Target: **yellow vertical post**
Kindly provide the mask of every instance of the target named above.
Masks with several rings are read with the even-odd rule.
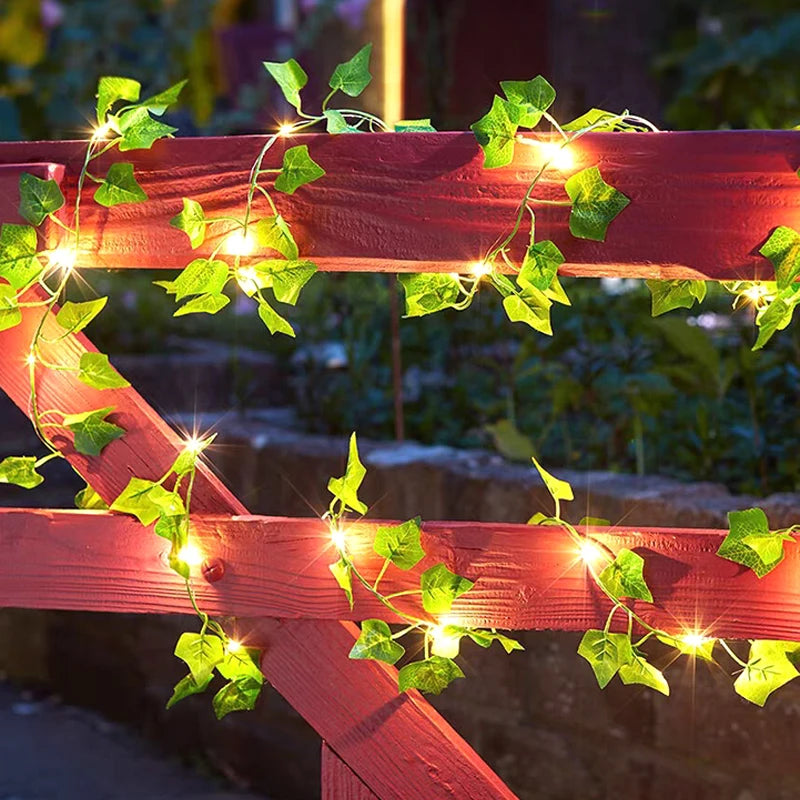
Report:
[[[403,117],[404,69],[405,11],[405,0],[381,0],[381,44],[382,104],[381,117],[391,126]]]

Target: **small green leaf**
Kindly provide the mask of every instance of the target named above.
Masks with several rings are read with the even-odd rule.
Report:
[[[240,647],[234,650],[226,649],[223,661],[217,665],[217,669],[222,676],[229,680],[246,677],[251,678],[263,684],[264,678],[259,665],[261,651],[255,648]]]
[[[369,70],[369,62],[373,44],[368,44],[363,47],[349,60],[338,65],[330,78],[329,85],[333,90],[339,90],[351,97],[359,96],[371,80],[372,76]]]
[[[670,694],[670,688],[662,672],[655,667],[640,655],[634,654],[633,660],[629,663],[619,666],[619,677],[624,685],[639,684],[651,688],[667,696]]]
[[[147,108],[139,106],[124,113],[119,118],[118,123],[121,136],[118,141],[118,147],[121,152],[139,149],[150,149],[155,141],[159,139],[172,136],[178,129],[151,118]]]
[[[374,619],[362,621],[360,635],[349,654],[350,659],[369,659],[382,661],[394,665],[403,655],[405,650],[400,644],[393,640],[391,630],[386,622]]]
[[[337,110],[329,109],[324,111],[324,116],[326,120],[326,131],[331,134],[356,133],[360,133],[359,129],[349,124],[343,114]]]
[[[37,238],[35,228],[30,226],[5,223],[0,230],[0,278],[4,279],[17,290],[21,290],[37,279],[43,270],[43,266],[37,256]]]
[[[598,577],[598,581],[603,588],[615,598],[623,598],[640,599],[652,604],[653,600],[652,595],[643,576],[644,560],[641,556],[623,547],[616,556],[615,560],[606,567]]]
[[[110,365],[108,355],[92,352],[86,352],[81,355],[79,365],[80,371],[77,378],[90,387],[101,390],[129,387],[130,383],[126,380]]]
[[[445,565],[440,563],[435,565],[424,572],[421,577],[422,601],[424,610],[431,614],[445,614],[450,611],[454,600],[471,589],[474,585],[473,581],[455,574],[448,569]]]
[[[181,700],[189,696],[202,693],[206,690],[213,677],[213,674],[209,674],[204,682],[199,683],[195,682],[194,678],[189,674],[178,682],[174,688],[173,693],[167,703],[166,708],[168,710]]]
[[[314,181],[326,174],[324,170],[310,157],[307,144],[289,148],[284,154],[283,162],[280,174],[276,178],[274,186],[276,190],[292,195],[299,187]]]
[[[51,214],[59,210],[64,204],[65,200],[62,192],[57,182],[52,179],[44,180],[28,173],[22,173],[19,182],[20,201],[19,214],[34,226],[38,226]]]
[[[224,261],[199,258],[189,263],[174,280],[169,283],[168,294],[174,294],[176,302],[193,295],[212,294],[216,295],[221,293],[228,278],[229,272],[228,266]]]
[[[453,307],[460,299],[460,283],[457,277],[444,273],[422,273],[418,274],[405,274],[399,275],[398,279],[404,290],[405,295],[406,317],[416,317],[434,313],[447,308]]]
[[[395,123],[394,128],[394,132],[436,132],[436,128],[431,123],[431,118],[423,118],[425,119],[407,120],[402,120]]]
[[[223,640],[217,635],[208,633],[200,634],[187,632],[181,635],[176,645],[174,653],[178,658],[185,662],[189,669],[192,677],[197,684],[203,684],[213,673],[214,669],[224,658]]]
[[[569,222],[571,233],[576,237],[599,241],[604,241],[609,224],[630,202],[629,198],[604,181],[598,168],[594,165],[573,175],[566,181],[564,188],[573,204]]]
[[[769,260],[774,267],[777,284],[779,290],[789,287],[800,274],[800,234],[791,228],[784,226],[779,226],[773,232],[758,252]]]
[[[523,322],[539,332],[548,335],[552,335],[552,328],[550,316],[551,301],[540,291],[531,286],[525,288],[518,294],[512,294],[505,297],[503,301],[503,307],[510,321],[515,322]]]
[[[551,496],[556,501],[572,501],[574,498],[573,490],[568,482],[555,477],[544,469],[534,457],[532,461],[543,481]]]
[[[527,462],[535,454],[536,449],[531,439],[526,435],[509,419],[501,419],[494,423],[485,425],[484,428],[492,437],[495,448],[506,458],[513,461]]]
[[[122,437],[125,433],[124,429],[106,420],[107,416],[114,411],[113,407],[99,409],[65,416],[62,423],[71,430],[74,435],[74,446],[77,452],[90,456],[99,456],[104,448],[114,440]]]
[[[456,663],[451,659],[439,656],[432,656],[427,659],[405,665],[398,673],[399,690],[403,692],[413,689],[432,694],[440,694],[453,680],[464,677],[464,673]]]
[[[495,94],[491,109],[479,120],[470,126],[484,154],[484,168],[491,168],[501,167],[511,163],[513,158],[515,141],[518,125],[513,121],[509,110],[510,104]]]
[[[590,516],[583,516],[578,524],[578,527],[607,527],[611,524],[608,519]]]
[[[800,674],[788,656],[789,654],[796,655],[800,646],[795,642],[768,640],[753,640],[751,644],[747,665],[735,681],[734,688],[739,695],[751,702],[763,707],[771,693],[795,678]]]
[[[348,509],[363,515],[367,513],[368,507],[358,497],[358,491],[366,474],[366,470],[359,457],[356,434],[352,433],[349,442],[348,459],[344,476],[337,478],[331,478],[328,483],[328,491]]]
[[[543,114],[552,104],[556,96],[555,90],[549,82],[540,75],[528,81],[502,81],[500,85],[507,99],[514,106],[519,108],[521,112],[517,120],[520,127],[533,128],[539,123]]]
[[[463,635],[467,636],[480,646],[487,649],[495,640],[501,645],[507,654],[517,650],[524,650],[522,644],[516,640],[494,631],[471,629],[465,628]],[[450,628],[455,626],[445,626],[444,631],[446,636]]]
[[[36,458],[25,456],[20,457],[8,456],[0,464],[0,483],[11,484],[28,489],[34,488],[44,481],[43,476],[36,471]]]
[[[628,130],[636,130],[637,128],[620,120],[618,114],[600,109],[596,108],[592,108],[581,116],[561,126],[564,131],[577,131],[592,127],[592,130],[598,132],[606,132]]]
[[[627,634],[615,633],[610,633],[600,630],[587,630],[583,637],[578,648],[578,654],[587,660],[592,668],[600,688],[604,688],[611,680],[621,667],[630,663],[634,657],[630,639]]]
[[[316,265],[312,262],[304,260],[266,260],[255,264],[251,267],[258,275],[258,283],[263,287],[271,287],[277,300],[293,305],[297,302],[300,292],[305,285],[317,271]]]
[[[22,319],[22,314],[18,304],[17,295],[15,288],[8,284],[0,284],[0,331],[6,330],[14,327],[20,323]]]
[[[340,558],[340,560],[334,563],[329,565],[329,569],[334,576],[340,588],[344,591],[351,609],[353,608],[352,570],[351,566],[344,558]]]
[[[750,568],[760,578],[767,574],[779,564],[784,558],[783,544],[787,537],[779,532],[770,532],[766,515],[759,507],[740,511],[728,512],[729,532],[717,551],[717,555]]]
[[[174,84],[161,92],[149,97],[137,104],[147,109],[152,113],[158,116],[162,115],[167,109],[177,101],[182,90],[188,81],[184,79]]]
[[[213,294],[209,293],[195,297],[187,302],[173,313],[174,318],[193,313],[200,313],[215,314],[228,305],[230,301],[229,297],[223,294]]]
[[[75,497],[75,504],[76,508],[86,510],[108,510],[108,505],[92,487],[87,484],[84,488],[77,493]]]
[[[216,432],[202,439],[194,447],[183,449],[169,470],[178,476],[182,476],[189,473],[196,465],[199,455],[214,442],[217,437]]]
[[[162,513],[159,517],[154,527],[154,533],[159,536],[173,543],[173,550],[176,557],[179,550],[187,544],[189,535],[189,526],[185,514],[171,515]]]
[[[231,712],[246,710],[252,710],[262,690],[263,683],[250,676],[244,676],[231,681],[221,688],[213,698],[213,706],[217,719],[221,719]]]
[[[299,253],[297,245],[287,223],[281,215],[265,217],[256,224],[255,230],[258,243],[262,247],[275,250],[289,260],[297,260]]]
[[[273,309],[265,300],[259,298],[258,311],[259,317],[269,330],[271,334],[282,333],[291,337],[295,337],[295,333],[290,323]]]
[[[701,303],[706,295],[706,282],[699,280],[690,280],[647,280],[646,284],[652,295],[652,316],[655,317],[677,308],[692,308],[696,302]]]
[[[421,546],[421,521],[420,516],[398,525],[392,526],[379,526],[376,532],[374,544],[374,549],[377,554],[390,560],[394,565],[403,570],[411,569],[425,557],[425,552]]]
[[[759,331],[756,342],[752,349],[759,350],[770,340],[774,333],[787,327],[792,319],[795,308],[800,301],[800,292],[793,285],[783,290],[771,301],[767,307],[760,310],[755,318]]]
[[[118,162],[111,165],[104,180],[94,194],[94,201],[106,207],[111,207],[121,204],[142,202],[148,199],[147,195],[135,179],[133,171],[133,164],[126,162]]]
[[[205,214],[200,203],[190,198],[183,198],[183,208],[181,212],[170,220],[169,224],[173,227],[184,232],[189,239],[192,250],[203,244],[206,233],[206,227]]]
[[[163,512],[165,504],[169,502],[171,494],[160,485],[148,480],[132,477],[123,492],[111,503],[110,510],[134,515],[143,525],[148,526],[157,520]]]
[[[135,102],[140,98],[141,84],[137,81],[123,77],[107,76],[100,78],[98,85],[96,111],[98,124],[103,125],[106,120],[106,114],[117,101],[122,100]]]
[[[278,84],[287,102],[299,112],[301,108],[300,90],[307,84],[308,78],[307,74],[295,59],[292,58],[285,62],[262,62],[265,68]]]
[[[552,241],[547,240],[532,244],[527,250],[516,282],[522,286],[529,285],[543,292],[550,287],[560,267],[564,262],[564,257],[560,250]]]
[[[69,333],[76,333],[84,329],[103,309],[107,303],[108,297],[101,297],[94,300],[81,302],[66,301],[56,315],[56,322]]]

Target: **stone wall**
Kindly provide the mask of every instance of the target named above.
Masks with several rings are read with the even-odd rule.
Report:
[[[524,800],[599,799],[623,795],[648,800],[675,798],[794,798],[800,795],[800,768],[792,757],[794,725],[800,712],[800,688],[790,685],[763,711],[737,698],[721,669],[683,659],[669,670],[672,698],[615,684],[600,692],[587,665],[575,652],[580,636],[571,633],[525,632],[520,636],[527,650],[510,655],[465,645],[461,664],[468,675],[433,702]],[[316,734],[273,692],[268,692],[256,713],[214,720],[208,698],[192,698],[167,713],[162,708],[183,667],[171,654],[177,635],[194,621],[189,618],[9,610],[0,615],[0,666],[14,678],[42,682],[69,701],[97,708],[111,716],[135,724],[168,747],[276,800],[317,797],[319,744]],[[362,495],[373,501],[371,515],[384,518],[471,519],[519,522],[548,505],[544,489],[530,468],[508,464],[493,454],[405,444],[361,442],[362,457],[369,470]],[[293,431],[288,413],[271,411],[248,420],[200,418],[201,428],[213,425],[221,434],[212,459],[227,481],[255,513],[310,515],[326,507],[326,478],[342,471],[347,442]],[[723,527],[727,510],[760,504],[777,528],[800,518],[800,497],[780,494],[764,500],[733,496],[716,483],[685,485],[670,480],[599,473],[561,473],[575,486],[574,518],[589,514],[632,525]]]

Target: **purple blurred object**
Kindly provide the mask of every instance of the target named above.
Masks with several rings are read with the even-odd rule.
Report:
[[[365,12],[371,1],[372,0],[341,0],[334,4],[333,10],[334,14],[353,28],[358,28],[362,26]],[[319,0],[300,0],[300,6],[303,12],[313,11],[319,4]]]

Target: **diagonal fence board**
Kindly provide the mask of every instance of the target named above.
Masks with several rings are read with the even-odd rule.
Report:
[[[69,412],[114,405],[118,411],[110,418],[125,427],[127,435],[107,446],[99,459],[76,454],[68,436],[58,435],[56,443],[72,465],[108,503],[116,497],[132,476],[159,479],[182,449],[182,441],[132,387],[100,392],[80,383],[71,372],[41,369],[39,394],[43,408],[57,408]],[[503,787],[504,794],[498,794],[499,778],[426,702],[421,699],[416,715],[404,715],[394,722],[410,742],[423,731],[431,744],[431,757],[436,764],[413,762],[398,776],[395,794],[385,793],[384,798],[412,797],[419,790],[427,800],[452,798],[451,785],[470,787],[467,796],[480,800],[514,796]],[[281,659],[265,661],[264,675],[282,693],[290,690],[300,696],[324,698],[340,678],[339,649],[349,642],[348,651],[358,634],[351,623],[304,620],[294,622],[293,634],[317,642],[314,671],[307,671],[300,650],[288,648]],[[20,325],[0,333],[0,386],[24,412],[29,413],[28,368],[25,361],[42,309],[24,308]],[[191,508],[202,513],[244,514],[247,510],[206,465],[200,465],[195,483]],[[373,771],[392,770],[393,754],[384,741],[384,729],[374,730],[369,745],[354,751],[348,766],[367,783]],[[79,334],[42,347],[48,363],[67,366],[76,365],[81,353],[94,348],[86,337]],[[391,709],[397,695],[396,673],[393,686],[388,678],[378,686],[361,686],[353,675],[354,686],[371,695],[384,708]],[[302,714],[316,730],[328,730],[328,710],[323,701],[304,705]],[[50,311],[43,330],[46,337],[57,338],[61,330]],[[96,575],[88,582],[83,581],[84,609],[91,605],[90,597],[100,576]],[[347,721],[338,720],[333,735],[360,721],[350,716]],[[130,592],[120,594],[121,611],[129,611]],[[271,648],[280,646],[280,634],[271,638]],[[141,530],[139,534],[142,543],[153,535]],[[179,611],[188,611],[188,599]]]
[[[0,585],[0,605],[9,606],[175,614],[187,610],[182,581],[165,567],[167,543],[127,517],[96,512],[0,509],[0,562],[12,565]],[[385,580],[386,592],[418,588],[420,571],[439,561],[476,582],[473,589],[454,603],[452,618],[465,624],[504,629],[552,629],[580,631],[604,625],[610,605],[595,586],[565,533],[555,527],[465,522],[426,522],[423,541],[428,557],[412,571],[388,570]],[[625,546],[645,556],[645,575],[656,604],[635,602],[635,609],[652,624],[677,633],[697,629],[732,638],[800,639],[800,591],[794,578],[800,566],[800,550],[789,547],[782,567],[760,580],[749,570],[715,555],[725,531],[656,529],[591,529],[592,536],[616,551]],[[374,597],[357,585],[355,606],[352,611],[327,569],[336,556],[325,525],[320,520],[242,516],[193,516],[193,532],[203,554],[223,560],[226,573],[218,583],[196,582],[202,605],[214,615],[329,620],[395,619]],[[356,524],[347,529],[348,546],[368,578],[374,578],[383,562],[370,551],[377,522]]]
[[[377,796],[361,781],[352,772],[327,743],[323,741],[321,757],[321,777],[322,789],[321,800],[377,800]]]
[[[571,146],[577,169],[598,164],[605,179],[633,200],[609,228],[606,243],[575,239],[568,234],[568,208],[541,207],[537,215],[537,238],[552,238],[567,256],[561,274],[589,276],[737,279],[772,278],[772,267],[756,251],[778,224],[800,228],[800,183],[795,172],[800,164],[800,131],[718,131],[712,132],[590,133]],[[472,133],[409,133],[345,135],[303,134],[278,142],[266,159],[264,167],[278,167],[285,147],[303,142],[328,174],[290,197],[276,193],[277,204],[292,225],[304,256],[314,259],[323,270],[404,271],[466,271],[510,225],[528,181],[542,162],[537,148],[518,145],[512,166],[484,171],[480,151]],[[187,138],[156,142],[152,150],[113,154],[94,164],[99,175],[111,160],[130,160],[151,201],[107,210],[87,201],[84,206],[85,246],[77,266],[107,268],[139,267],[177,269],[211,249],[191,250],[184,234],[169,227],[168,220],[180,210],[183,195],[199,200],[211,214],[241,216],[249,169],[265,138],[256,135],[234,138]],[[66,165],[63,185],[69,204],[72,200],[86,142],[0,144],[0,164],[47,161]],[[565,198],[561,185],[569,172],[552,171],[542,183],[542,196]],[[528,237],[521,235],[515,255],[518,261]]]

